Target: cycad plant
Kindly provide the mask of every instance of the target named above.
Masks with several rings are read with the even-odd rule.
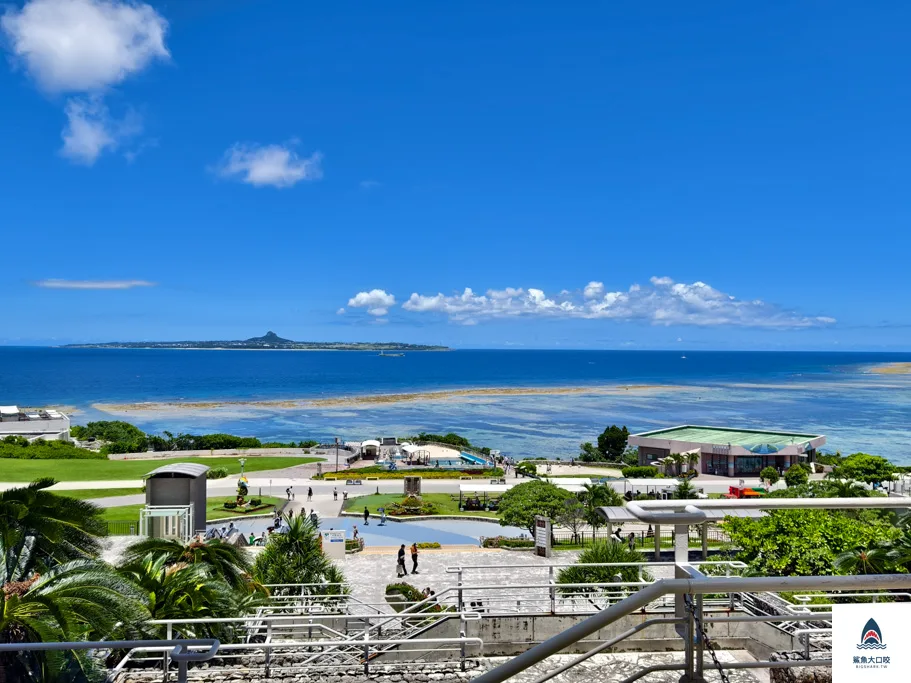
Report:
[[[864,548],[860,547],[842,553],[836,557],[834,563],[836,570],[846,574],[878,574],[885,573],[892,560],[889,550],[879,547]]]
[[[92,559],[73,560],[39,572],[35,569],[47,559],[38,557],[43,545],[37,538],[27,538],[9,546],[0,545],[3,563],[0,567],[0,643],[52,642],[108,639],[117,632],[121,624],[140,624],[149,616],[138,590],[106,564]],[[0,654],[0,683],[17,682],[49,683],[97,680],[100,674],[84,651],[63,652],[21,652]]]
[[[306,517],[289,515],[285,519],[284,532],[271,534],[264,550],[256,558],[253,569],[253,577],[262,584],[324,584],[322,588],[313,587],[312,593],[328,595],[338,594],[348,592],[345,586],[325,584],[342,584],[345,580],[342,571],[323,553],[317,526]]]
[[[0,492],[0,542],[12,557],[20,557],[22,545],[28,540],[33,545],[28,554],[31,564],[39,569],[52,567],[58,563],[97,556],[100,551],[99,537],[107,535],[107,527],[101,516],[101,508],[85,501],[56,495],[46,490],[56,482],[50,478],[43,478],[23,487]]]
[[[252,563],[248,550],[217,539],[205,541],[193,541],[187,544],[178,540],[149,538],[131,545],[124,555],[124,565],[143,560],[147,555],[163,556],[165,564],[172,565],[181,563],[190,565],[201,564],[209,566],[215,576],[220,577],[234,589],[245,591],[258,589],[251,579]]]
[[[146,602],[152,620],[226,618],[244,616],[236,610],[240,596],[206,564],[169,563],[167,554],[150,553],[140,558],[135,558],[119,567],[120,574],[139,588]],[[201,623],[176,626],[174,633],[186,638],[215,637],[226,641],[231,638],[232,628],[218,623]],[[158,637],[164,637],[165,626],[149,626],[150,632]]]

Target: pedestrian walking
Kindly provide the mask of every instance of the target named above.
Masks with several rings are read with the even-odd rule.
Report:
[[[348,494],[347,490],[343,490],[343,501],[347,501],[348,495]]]
[[[308,487],[307,498],[307,502],[312,501],[313,494],[313,490],[312,487]]]
[[[353,539],[358,539],[359,534],[357,525],[353,525]]]
[[[405,563],[406,552],[405,548],[405,544],[402,544],[398,552],[397,557],[397,576],[400,578],[408,574]]]
[[[338,497],[338,493],[337,488],[334,488],[333,491],[333,500],[336,501],[337,501]]]
[[[417,567],[418,569],[418,551],[417,544],[413,543],[410,550],[412,562],[413,564],[411,573],[415,574],[419,573]]]
[[[291,487],[287,487],[286,490],[286,496],[288,501],[292,500],[291,499]]]
[[[634,532],[630,532],[627,539],[628,546],[630,551],[633,551],[635,548],[635,536]]]
[[[366,506],[364,509],[363,517],[364,515],[364,523],[365,525],[369,525],[369,514],[370,516],[369,510]]]

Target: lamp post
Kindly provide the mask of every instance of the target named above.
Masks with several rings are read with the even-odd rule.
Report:
[[[241,467],[240,477],[243,478],[244,474],[244,470],[245,466],[246,458],[242,457],[238,459]]]
[[[337,474],[339,467],[339,444],[340,440],[339,437],[335,437],[335,444],[336,456],[335,471]]]

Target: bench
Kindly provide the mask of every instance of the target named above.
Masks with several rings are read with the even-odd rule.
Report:
[[[346,481],[346,485],[362,485],[362,481],[360,479],[356,479],[352,480],[353,479],[349,479],[347,480]]]
[[[368,481],[379,481],[379,477],[366,477],[365,480]]]

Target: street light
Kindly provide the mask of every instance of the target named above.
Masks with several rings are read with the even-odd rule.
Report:
[[[335,467],[335,471],[337,474],[339,467],[339,461],[338,463],[339,455],[339,444],[340,440],[339,437],[335,437],[336,459]]]
[[[247,458],[242,457],[238,459],[241,467],[240,478],[243,478],[244,474],[244,470],[246,459]]]

